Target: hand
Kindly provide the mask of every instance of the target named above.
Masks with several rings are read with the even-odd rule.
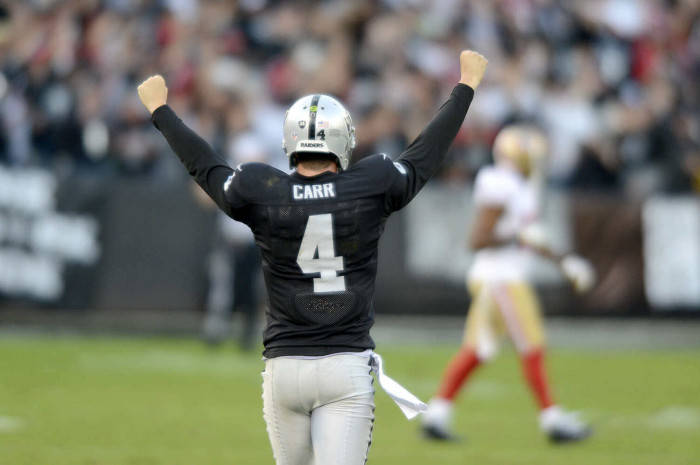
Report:
[[[572,284],[575,290],[580,293],[589,291],[595,283],[596,279],[595,271],[589,262],[585,259],[574,254],[567,255],[561,260],[560,265],[563,273]]]
[[[470,50],[463,50],[460,55],[460,64],[461,78],[459,82],[467,85],[473,89],[476,90],[481,81],[487,67],[488,61],[485,57],[478,53]]]
[[[137,89],[139,97],[141,101],[151,114],[158,108],[166,104],[167,98],[167,89],[164,78],[160,75],[154,75],[142,82]]]
[[[524,227],[517,235],[518,243],[536,250],[548,249],[550,242],[544,225],[538,222],[533,222]]]

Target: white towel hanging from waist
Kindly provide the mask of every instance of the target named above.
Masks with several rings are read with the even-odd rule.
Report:
[[[393,379],[384,373],[383,365],[383,361],[380,355],[373,352],[370,355],[372,371],[375,373],[379,384],[382,388],[392,399],[398,406],[407,418],[410,420],[414,418],[419,414],[427,410],[427,405]]]

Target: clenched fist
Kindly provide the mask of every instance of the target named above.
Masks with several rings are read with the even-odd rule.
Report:
[[[168,90],[165,84],[164,78],[160,75],[155,75],[148,78],[139,85],[137,89],[139,97],[141,101],[151,114],[158,108],[166,104]]]
[[[562,272],[571,283],[576,291],[580,293],[586,292],[592,289],[596,281],[596,276],[595,271],[591,264],[585,259],[577,255],[569,254],[561,260],[560,265]]]
[[[467,85],[475,90],[480,83],[487,67],[488,61],[485,57],[478,53],[470,50],[463,50],[460,55],[460,65],[461,77],[459,82]]]

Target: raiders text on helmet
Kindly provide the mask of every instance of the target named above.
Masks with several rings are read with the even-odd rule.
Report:
[[[350,114],[335,98],[318,93],[300,98],[289,109],[286,114],[283,130],[283,148],[290,161],[291,167],[296,164],[296,153],[317,153],[328,154],[336,158],[340,168],[344,170],[348,167],[352,150],[356,144],[355,131]]]

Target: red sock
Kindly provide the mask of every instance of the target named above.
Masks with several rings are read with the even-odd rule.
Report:
[[[458,393],[461,387],[471,372],[478,366],[480,362],[474,350],[467,348],[461,348],[448,364],[442,379],[441,384],[437,393],[437,397],[449,400],[453,400]]]
[[[553,405],[545,372],[543,360],[544,353],[542,349],[538,348],[523,355],[521,359],[524,375],[541,409],[547,408]]]

